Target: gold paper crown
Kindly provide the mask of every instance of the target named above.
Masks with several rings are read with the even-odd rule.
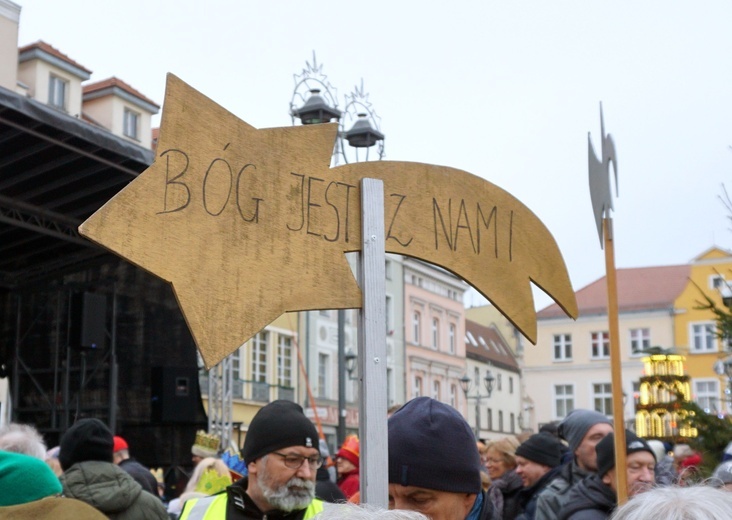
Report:
[[[196,492],[204,493],[207,495],[212,495],[224,490],[227,487],[232,484],[232,480],[229,474],[221,475],[213,468],[205,470],[195,488]]]
[[[194,444],[191,451],[196,455],[204,457],[209,456],[216,456],[220,443],[220,438],[213,434],[209,434],[202,430],[199,430],[196,435]]]
[[[151,468],[150,471],[151,473],[155,478],[159,485],[164,483],[164,472],[162,467],[160,468]]]

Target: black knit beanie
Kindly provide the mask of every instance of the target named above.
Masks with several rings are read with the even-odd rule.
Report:
[[[304,414],[302,407],[293,402],[285,400],[278,400],[264,406],[256,413],[249,426],[242,451],[242,456],[246,465],[274,451],[291,446],[299,446],[312,447],[318,449],[319,445],[318,433],[314,425]]]
[[[515,454],[531,461],[553,468],[560,465],[563,451],[563,446],[557,437],[545,432],[532,435],[517,448]]]
[[[91,460],[109,462],[113,462],[113,434],[103,422],[94,418],[87,418],[78,421],[64,433],[60,442],[59,461],[64,471],[76,463]]]
[[[614,446],[614,434],[611,433],[606,436],[597,444],[595,448],[597,456],[598,475],[602,477],[611,469],[615,467]],[[649,444],[644,440],[631,431],[626,429],[625,433],[626,437],[626,454],[628,455],[640,451],[647,451],[652,454],[655,461],[655,455]]]
[[[481,491],[480,458],[473,432],[463,417],[452,407],[427,397],[418,397],[408,402],[388,419],[389,482],[406,486],[414,486],[441,491],[476,494]]]

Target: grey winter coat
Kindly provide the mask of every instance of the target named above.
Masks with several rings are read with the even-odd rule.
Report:
[[[141,486],[126,472],[110,462],[94,461],[84,461],[71,466],[60,478],[65,496],[78,499],[92,506],[113,520],[168,520],[169,518],[162,502],[155,496],[142,490]]]
[[[556,520],[569,491],[582,480],[591,474],[581,469],[573,459],[572,461],[562,466],[560,471],[556,478],[551,482],[547,486],[541,493],[538,498],[535,520]]]
[[[562,508],[558,516],[558,520],[605,520],[609,518],[616,506],[616,495],[609,486],[603,483],[601,477],[594,474],[575,485],[567,495]]]

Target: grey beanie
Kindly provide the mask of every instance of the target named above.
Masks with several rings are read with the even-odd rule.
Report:
[[[453,407],[427,397],[418,397],[408,402],[388,419],[388,472],[389,482],[406,486],[414,486],[441,491],[476,494],[481,492],[481,462],[473,432],[463,417]]]
[[[598,412],[592,410],[576,409],[569,414],[559,425],[558,430],[559,437],[567,441],[572,455],[581,443],[589,429],[593,426],[597,424],[603,423],[612,425],[612,422],[604,415]]]

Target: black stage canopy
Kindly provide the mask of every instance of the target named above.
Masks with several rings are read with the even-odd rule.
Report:
[[[109,253],[79,235],[78,226],[153,162],[154,152],[115,135],[102,128],[0,87],[0,372],[0,376],[9,374],[13,405],[13,420],[36,424],[51,447],[78,417],[96,416],[104,420],[128,440],[133,455],[148,465],[172,468],[190,464],[190,448],[197,428],[207,425],[200,398],[195,346],[169,285]],[[79,308],[74,302],[91,293],[90,303],[102,301],[99,312],[104,339],[97,348],[87,349],[78,342]],[[178,400],[173,390],[154,385],[154,380],[190,378],[195,399]],[[174,408],[176,414],[160,414],[160,403]]]

